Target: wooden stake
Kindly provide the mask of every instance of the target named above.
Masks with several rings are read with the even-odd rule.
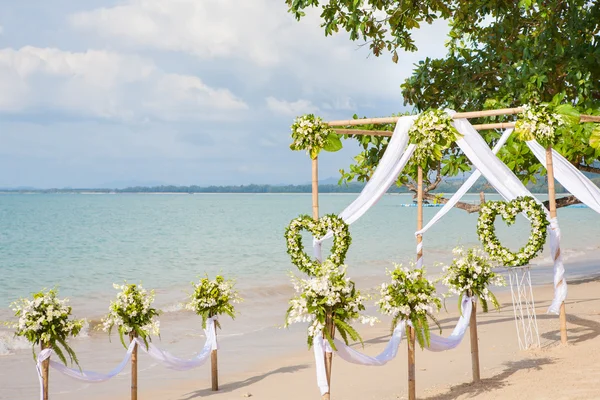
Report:
[[[550,217],[554,219],[557,217],[556,206],[555,183],[554,178],[553,164],[552,147],[548,146],[546,150],[546,165],[548,177],[548,184],[549,206]],[[564,301],[561,305],[559,318],[560,322],[560,331],[562,344],[567,344],[566,311]],[[560,256],[560,248],[558,248],[556,254],[552,255],[554,260]],[[561,280],[558,285],[565,284]]]
[[[217,350],[215,349],[211,351],[211,373],[212,387],[212,391],[217,391],[219,390],[218,381],[218,369],[217,354]],[[215,331],[215,337],[216,339],[217,332],[217,328],[215,323],[214,327]]]
[[[471,314],[470,319],[470,337],[472,365],[472,369],[473,381],[476,383],[480,381],[480,366],[479,362],[478,341],[477,321],[476,316],[477,306],[477,302],[473,301]],[[471,294],[468,295],[471,296]]]
[[[416,384],[415,361],[415,332],[413,328],[407,325],[406,330],[408,341],[408,386],[409,400],[416,400]]]
[[[42,362],[42,369],[43,391],[43,400],[48,400],[49,396],[49,365],[50,359],[48,358]],[[43,350],[50,347],[43,342],[41,344],[41,350]]]
[[[485,202],[485,194],[482,190],[480,193],[480,204],[486,203]]]
[[[138,373],[137,363],[138,347],[136,342],[131,357],[131,400],[138,400],[137,392],[138,387],[137,371]],[[131,332],[130,335],[130,342],[133,342],[138,336],[137,332]]]
[[[331,386],[332,362],[332,358],[333,354],[330,352],[325,352],[325,365],[327,380],[329,388],[329,392],[324,394],[322,397],[323,400],[330,400]],[[325,328],[329,333],[332,339],[334,338],[335,334],[335,327],[333,323],[332,315],[330,313],[326,318],[326,324]]]

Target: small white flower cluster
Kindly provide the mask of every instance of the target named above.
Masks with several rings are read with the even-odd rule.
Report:
[[[292,220],[286,229],[285,236],[287,247],[287,251],[291,258],[292,263],[298,267],[301,271],[310,275],[315,275],[314,271],[319,268],[320,264],[317,260],[311,259],[304,250],[304,246],[302,242],[301,230],[305,229],[312,233],[314,237],[320,238],[326,235],[328,231],[333,231],[333,244],[330,255],[326,261],[329,261],[336,265],[340,265],[344,263],[347,252],[351,242],[351,238],[348,226],[341,218],[333,214],[324,216],[316,221],[308,215],[303,215]]]
[[[315,276],[305,279],[293,278],[293,283],[297,296],[290,300],[290,306],[287,312],[285,326],[295,323],[302,322],[310,323],[308,330],[308,341],[311,346],[315,335],[321,333],[325,327],[328,315],[333,318],[333,323],[340,321],[346,325],[351,322],[358,321],[364,324],[373,325],[378,319],[359,314],[365,309],[363,302],[366,300],[355,287],[354,282],[345,276],[346,272],[346,265],[337,266],[330,261],[325,261],[316,271]],[[337,330],[344,329],[342,325],[336,324]],[[342,331],[342,337],[346,339],[346,332]],[[348,334],[353,337],[354,330]]]
[[[520,266],[525,265],[541,251],[546,240],[547,226],[549,224],[542,206],[531,197],[519,197],[510,202],[494,201],[490,201],[483,204],[480,210],[477,226],[477,232],[485,250],[491,258],[501,263],[505,266]],[[496,235],[494,223],[495,219],[498,214],[510,225],[515,222],[516,215],[521,212],[524,212],[530,220],[531,226],[531,233],[527,244],[516,254],[512,252],[507,248],[501,245]]]
[[[316,117],[312,114],[308,114],[296,118],[291,128],[293,143],[289,146],[293,150],[306,150],[309,155],[313,158],[315,158],[319,151],[325,146],[328,136],[335,132],[325,124],[320,117]]]
[[[131,284],[121,285],[113,284],[114,288],[121,291],[117,294],[116,300],[111,302],[108,315],[102,321],[102,329],[110,333],[113,327],[117,327],[123,343],[123,335],[129,334],[134,332],[141,336],[145,341],[151,334],[159,335],[160,325],[159,321],[154,319],[159,315],[159,311],[152,307],[155,295],[153,290],[149,292],[144,289],[141,285]]]
[[[515,132],[521,140],[527,141],[535,139],[545,146],[554,144],[556,139],[556,128],[565,124],[563,117],[560,114],[552,113],[547,106],[541,105],[523,105],[523,112],[519,114],[519,118],[515,125]]]
[[[74,320],[70,319],[72,308],[67,305],[69,299],[57,299],[55,290],[50,290],[46,292],[41,292],[34,294],[33,299],[29,299],[23,298],[11,304],[12,309],[19,318],[18,322],[12,325],[16,330],[16,335],[26,337],[33,345],[42,343],[46,345],[52,345],[58,339],[66,340],[68,337],[77,335],[83,326],[83,320]]]
[[[408,132],[410,143],[417,145],[413,154],[413,160],[418,165],[422,165],[430,160],[441,160],[443,151],[451,146],[453,142],[462,137],[453,124],[452,117],[442,110],[433,109],[422,113],[411,127]]]
[[[459,295],[462,299],[462,295],[478,296],[482,302],[485,312],[487,312],[487,303],[490,302],[497,307],[499,306],[495,297],[489,290],[489,285],[500,286],[505,286],[506,282],[502,276],[495,273],[492,269],[492,265],[483,250],[476,248],[465,251],[462,247],[458,247],[453,250],[455,257],[451,265],[444,267],[444,275],[442,279],[442,283],[447,286],[451,294]]]
[[[424,269],[410,269],[399,265],[395,265],[395,269],[387,272],[392,279],[391,284],[382,283],[380,291],[381,297],[377,304],[383,314],[390,315],[395,319],[406,320],[412,320],[416,316],[426,316],[440,309],[441,305],[441,300],[435,296],[435,288],[432,282],[426,278]]]
[[[184,306],[188,310],[193,311],[198,315],[202,316],[203,320],[203,326],[206,327],[206,320],[211,317],[219,315],[226,314],[234,318],[235,316],[234,303],[238,303],[242,300],[234,289],[235,284],[233,280],[227,280],[218,274],[215,279],[211,280],[207,277],[203,278],[197,283],[192,283],[194,291],[190,296],[189,302]]]

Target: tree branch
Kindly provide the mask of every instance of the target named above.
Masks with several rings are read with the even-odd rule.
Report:
[[[568,196],[556,199],[556,208],[560,208],[575,204],[579,204],[582,202],[574,196],[570,195],[572,196]],[[545,201],[543,205],[547,208],[549,208],[549,201]]]
[[[593,167],[581,164],[576,166],[579,170],[593,173],[600,174],[600,168]]]
[[[478,212],[480,208],[480,204],[473,204],[462,202],[457,202],[455,206],[457,208],[462,209],[470,213]],[[445,204],[449,201],[445,198],[438,198],[433,194],[426,193],[423,197],[427,200],[432,200],[430,201],[436,200],[438,203]]]

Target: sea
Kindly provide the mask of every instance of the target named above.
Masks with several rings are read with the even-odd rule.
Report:
[[[241,315],[234,321],[223,318],[223,329],[219,337],[225,351],[253,360],[247,364],[229,361],[231,370],[248,368],[270,353],[292,348],[305,348],[304,326],[282,331],[288,299],[293,295],[290,274],[302,275],[290,262],[283,234],[289,221],[301,214],[312,214],[311,194],[0,194],[0,321],[15,321],[10,303],[45,288],[58,288],[60,297],[69,297],[75,315],[87,321],[83,334],[72,342],[85,369],[97,368],[104,373],[117,364],[124,351],[118,339],[98,330],[99,323],[116,293],[112,283],[139,283],[156,292],[156,306],[162,310],[159,345],[181,357],[191,356],[202,347],[203,334],[198,318],[181,307],[192,289],[191,283],[201,277],[219,274],[234,279],[244,301],[238,308]],[[398,263],[409,265],[415,258],[416,209],[410,194],[388,194],[351,227],[352,242],[346,262],[349,274],[365,292],[371,292],[386,279],[386,271]],[[600,242],[600,217],[589,208],[562,208],[557,212],[562,233],[561,250],[564,258],[568,279],[592,275],[599,271]],[[431,277],[439,277],[443,266],[452,261],[452,248],[479,246],[476,231],[477,214],[454,208],[424,235],[425,264]],[[0,399],[33,397],[38,389],[30,345],[14,335],[9,328],[0,324]],[[529,235],[529,223],[521,215],[510,228],[500,218],[495,222],[501,242],[514,250],[524,245]],[[355,199],[358,194],[324,194],[319,197],[320,214],[339,213]],[[534,285],[552,282],[552,263],[547,245],[542,254],[532,262]],[[61,398],[76,398],[88,385],[64,383]],[[7,365],[18,366],[27,372],[17,378],[7,370]],[[424,218],[426,223],[440,208],[424,208]],[[465,196],[465,202],[479,203],[479,194]],[[310,237],[306,233],[304,243],[310,255]],[[487,200],[500,200],[497,195],[486,195]],[[152,371],[163,368],[149,364]]]

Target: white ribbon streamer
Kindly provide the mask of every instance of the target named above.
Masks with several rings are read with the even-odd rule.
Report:
[[[215,328],[215,323],[216,317],[212,317],[207,320],[207,325],[204,331],[206,336],[206,341],[203,348],[200,353],[190,360],[181,359],[174,356],[168,352],[160,349],[151,343],[146,347],[142,339],[138,338],[131,342],[127,349],[127,353],[123,359],[113,370],[106,374],[69,368],[62,364],[51,360],[49,363],[51,367],[61,373],[74,379],[90,383],[98,383],[106,381],[119,374],[125,367],[129,361],[136,344],[139,348],[156,360],[162,362],[166,368],[181,371],[185,371],[203,365],[208,359],[212,350],[216,350],[218,346]],[[42,366],[42,362],[51,357],[54,352],[52,349],[44,349],[38,354],[36,366],[40,387],[40,399],[43,399],[44,394],[43,389]]]
[[[319,334],[315,335],[313,343],[317,377],[317,384],[322,395],[330,391],[328,386],[325,365],[325,353],[330,352],[334,352],[342,359],[350,363],[368,366],[382,366],[386,364],[397,356],[398,348],[405,333],[407,321],[402,321],[395,328],[390,339],[382,353],[374,357],[366,355],[348,346],[342,341],[338,339],[334,339],[334,343],[338,351],[332,351],[328,346],[328,342]],[[428,351],[439,352],[453,349],[459,345],[463,339],[469,325],[473,302],[476,301],[476,297],[468,297],[464,296],[461,306],[462,313],[456,326],[450,336],[446,338],[435,334],[430,334],[430,345],[425,347]]]

